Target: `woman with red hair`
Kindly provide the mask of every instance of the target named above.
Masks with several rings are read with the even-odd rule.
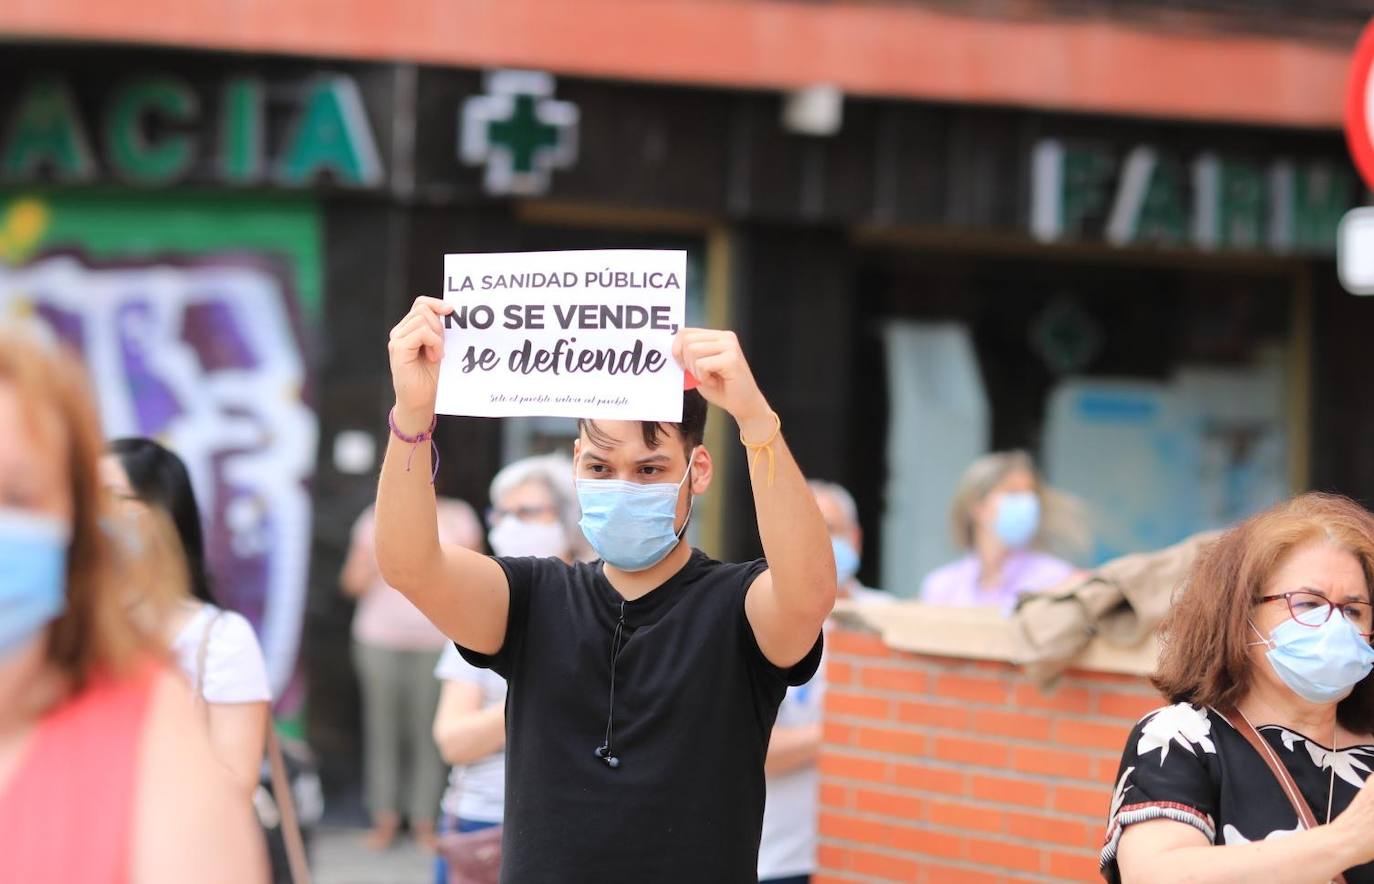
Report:
[[[101,447],[95,416],[73,359],[28,333],[0,326],[0,882],[262,882],[266,859],[249,809],[230,787],[195,716],[185,686],[164,662],[165,653],[135,627],[125,606],[120,559],[100,520],[106,509],[97,465]]]
[[[1369,643],[1374,630],[1374,515],[1345,497],[1306,494],[1245,520],[1207,548],[1196,562],[1161,629],[1162,652],[1153,682],[1173,704],[1144,716],[1131,733],[1120,766],[1100,865],[1110,882],[1193,881],[1374,882],[1374,787],[1366,782],[1374,761],[1374,649]]]

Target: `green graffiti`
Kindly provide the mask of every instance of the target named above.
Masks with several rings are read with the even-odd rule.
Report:
[[[51,214],[46,200],[29,196],[19,196],[7,204],[0,203],[0,263],[20,263],[28,259],[38,248],[47,232]]]
[[[252,77],[236,77],[227,81],[224,87],[221,126],[220,171],[224,179],[230,184],[249,184],[258,182],[263,175],[265,138],[264,133],[264,89],[260,80]]]
[[[303,102],[303,109],[287,144],[277,175],[279,182],[291,186],[303,186],[311,183],[321,172],[329,171],[339,183],[350,186],[372,186],[382,182],[383,172],[372,132],[354,81],[341,76],[326,76],[313,81]]]
[[[47,78],[32,82],[22,94],[10,119],[9,135],[0,151],[0,177],[12,180],[28,179],[45,166],[50,167],[58,180],[68,182],[85,182],[95,177],[96,169],[88,139],[83,127],[73,98],[66,84],[57,79]]]
[[[196,95],[184,81],[171,76],[149,76],[136,78],[120,84],[113,94],[106,113],[104,131],[109,161],[115,171],[124,179],[134,183],[155,185],[175,182],[188,171],[194,159],[194,145],[189,134],[165,134],[154,144],[146,135],[147,118],[158,116],[175,123],[189,123],[199,114],[199,102]]]
[[[53,249],[78,249],[89,258],[103,260],[151,260],[176,253],[192,256],[223,252],[254,253],[286,262],[308,319],[320,317],[324,299],[322,215],[317,199],[305,193],[239,194],[128,190],[115,194],[96,190],[72,189],[24,192],[0,190],[0,253],[9,250],[8,260],[18,260]]]

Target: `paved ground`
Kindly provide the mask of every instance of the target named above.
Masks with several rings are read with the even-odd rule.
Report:
[[[324,827],[317,830],[313,847],[313,870],[315,884],[433,884],[433,857],[408,839],[402,838],[388,851],[380,853],[370,851],[362,845],[363,830],[359,828]]]

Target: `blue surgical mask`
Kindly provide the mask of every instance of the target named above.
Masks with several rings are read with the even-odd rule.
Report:
[[[1374,648],[1340,612],[1336,611],[1319,627],[1310,627],[1290,619],[1274,627],[1268,640],[1249,643],[1269,646],[1266,656],[1277,675],[1295,693],[1312,703],[1333,703],[1348,696],[1356,684],[1366,677],[1374,666]],[[1251,628],[1264,639],[1252,622]]]
[[[582,516],[579,524],[589,543],[603,561],[623,571],[632,572],[648,569],[665,558],[677,544],[688,523],[685,519],[681,529],[675,529],[677,503],[681,487],[690,474],[695,448],[688,458],[689,468],[679,483],[657,483],[645,484],[611,479],[578,479],[576,485]]]
[[[143,554],[143,540],[134,521],[136,517],[126,514],[118,516],[102,516],[99,520],[99,525],[106,537],[114,543],[120,554],[131,560],[138,560]]]
[[[12,509],[0,508],[0,657],[7,656],[36,635],[66,610],[66,579],[69,530],[63,521]]]
[[[853,578],[857,574],[860,564],[860,553],[845,539],[832,536],[832,548],[836,565],[838,582],[842,584]]]
[[[994,534],[1003,544],[1012,549],[1022,549],[1029,545],[1039,529],[1040,517],[1040,500],[1034,492],[1015,492],[1003,494],[998,500],[993,527]]]

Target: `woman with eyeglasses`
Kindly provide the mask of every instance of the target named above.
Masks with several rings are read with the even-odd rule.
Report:
[[[363,725],[364,797],[374,824],[365,841],[370,850],[389,849],[400,831],[403,813],[413,839],[428,850],[435,847],[435,818],[444,780],[444,764],[431,738],[431,724],[440,692],[431,674],[446,640],[440,631],[407,599],[382,579],[376,562],[374,536],[374,509],[368,506],[353,527],[350,550],[339,580],[344,593],[358,600],[352,623],[353,655],[360,685]],[[482,545],[481,523],[471,506],[461,500],[442,498],[437,501],[438,533],[442,542],[480,550]]]
[[[500,826],[504,815],[505,680],[495,673],[466,663],[451,642],[444,650],[434,673],[443,686],[433,725],[433,737],[445,761],[453,765],[449,786],[442,800],[441,833],[474,833]],[[574,491],[574,475],[571,461],[557,454],[527,457],[506,466],[494,477],[488,493],[493,503],[487,514],[488,540],[494,555],[556,558],[569,562],[585,556],[586,544],[577,525],[580,514]],[[445,855],[436,860],[436,884],[446,884],[450,873]],[[454,850],[476,852],[482,842],[460,839],[452,842]],[[484,850],[492,851],[493,833],[488,833]]]
[[[1129,736],[1118,773],[1101,860],[1101,871],[1109,882],[1195,881],[1374,882],[1374,794],[1367,782],[1374,760],[1374,651],[1369,642],[1374,629],[1374,515],[1344,497],[1308,493],[1248,519],[1224,535],[1200,555],[1161,629],[1162,652],[1153,682],[1173,704],[1144,716]]]

